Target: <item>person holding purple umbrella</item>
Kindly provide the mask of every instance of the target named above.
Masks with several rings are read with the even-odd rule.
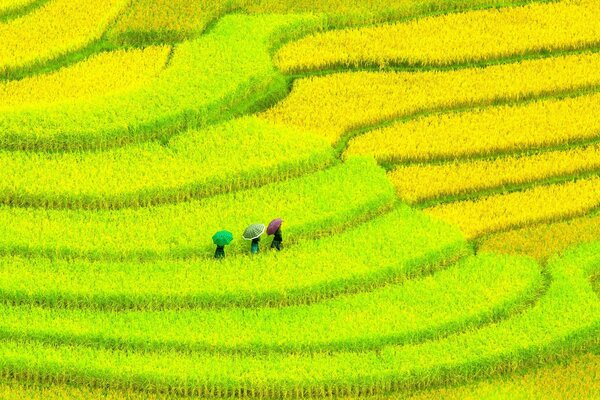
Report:
[[[267,231],[268,235],[272,235],[274,236],[273,240],[271,244],[271,249],[275,249],[280,252],[283,248],[283,243],[282,245],[283,240],[282,235],[281,228],[283,221],[280,217],[270,222],[268,226]]]

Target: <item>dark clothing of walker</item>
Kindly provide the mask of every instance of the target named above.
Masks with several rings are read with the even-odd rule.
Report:
[[[266,228],[264,224],[255,223],[257,224],[252,224],[247,227],[243,234],[243,238],[246,240],[251,241],[251,245],[250,250],[251,254],[257,254],[259,251],[259,244],[261,235],[263,234]]]
[[[214,257],[216,259],[221,259],[225,258],[225,255],[224,246],[217,246]]]
[[[271,249],[275,249],[279,251],[283,250],[283,245],[282,243],[283,241],[281,229],[279,229],[274,233],[274,237],[271,245]]]
[[[231,232],[223,230],[214,234],[212,238],[214,243],[217,247],[213,258],[220,260],[225,258],[225,254],[224,247],[230,244],[233,240],[233,236]]]
[[[259,253],[259,247],[260,237],[253,239],[251,245],[251,254],[255,254]]]

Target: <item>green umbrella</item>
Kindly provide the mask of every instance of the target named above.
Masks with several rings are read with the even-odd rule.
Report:
[[[212,237],[213,241],[214,244],[218,246],[224,246],[228,245],[232,242],[233,238],[233,234],[228,231],[224,230],[218,232]]]
[[[248,226],[244,232],[243,237],[246,240],[252,240],[257,238],[261,236],[264,232],[266,228],[264,224],[253,224],[249,226]]]

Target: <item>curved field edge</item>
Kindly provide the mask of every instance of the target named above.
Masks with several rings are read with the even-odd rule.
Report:
[[[253,117],[244,117],[196,131],[189,131],[169,140],[168,144],[148,143],[101,152],[81,153],[52,153],[0,152],[1,175],[6,177],[0,187],[0,203],[11,206],[26,207],[84,209],[112,209],[145,207],[188,201],[262,186],[303,176],[338,164],[333,150],[320,136],[273,124]]]
[[[135,47],[171,44],[198,39],[200,35],[210,33],[222,18],[230,14],[243,13],[252,15],[269,14],[303,14],[318,18],[321,22],[297,36],[300,37],[315,31],[341,26],[361,26],[386,22],[394,22],[434,15],[443,15],[449,12],[461,12],[469,10],[510,7],[528,4],[532,2],[541,3],[559,1],[557,0],[484,0],[466,1],[460,0],[447,2],[441,7],[435,0],[425,8],[415,13],[408,9],[395,14],[383,9],[390,6],[384,2],[379,13],[366,20],[364,10],[346,15],[342,13],[334,15],[312,12],[309,8],[319,7],[325,2],[306,5],[309,9],[294,9],[295,5],[303,6],[294,2],[271,4],[265,4],[250,2],[243,7],[239,4],[215,2],[189,2],[185,0],[170,1],[166,3],[162,0],[149,0],[141,7],[142,2],[136,1],[124,10],[108,28],[102,37],[82,49],[65,54],[45,63],[39,63],[30,67],[11,70],[9,76],[0,77],[15,80],[54,71],[85,59],[99,52]],[[136,27],[126,21],[132,16],[143,24],[166,23],[156,30],[149,26]],[[297,37],[293,35],[275,46],[282,46],[285,42],[293,40]],[[148,9],[152,10],[153,19],[147,18]],[[281,8],[274,11],[270,8],[274,5]],[[372,9],[373,4],[368,4],[367,8]]]
[[[281,308],[201,310],[185,311],[90,312],[81,310],[49,309],[34,307],[0,307],[4,316],[0,324],[0,336],[11,339],[20,338],[58,344],[79,344],[117,349],[194,352],[205,351],[222,353],[303,352],[363,350],[379,348],[384,345],[414,343],[430,340],[506,318],[527,308],[544,290],[544,278],[538,265],[530,259],[513,257],[484,255],[477,257],[469,258],[446,270],[440,271],[431,276],[397,285],[391,285],[360,294],[345,296],[311,305]],[[356,325],[346,324],[350,320],[361,322]],[[437,308],[440,303],[445,304],[444,310]]]
[[[0,110],[5,111],[23,109],[37,108],[53,104],[85,100],[116,93],[123,93],[135,90],[142,86],[147,85],[165,69],[172,50],[172,46],[150,46],[142,49],[135,49],[117,50],[98,53],[83,61],[49,74],[39,75],[16,81],[0,82]]]
[[[557,222],[579,217],[597,211],[600,205],[600,177],[596,174],[589,177],[584,177],[563,183],[536,186],[527,190],[494,195],[475,200],[465,200],[435,206],[425,209],[426,213],[461,228],[466,237],[472,240],[496,233],[503,232],[539,224]]]
[[[50,0],[24,0],[15,2],[16,4],[11,5],[7,5],[0,7],[0,23],[5,23],[13,19],[21,17],[26,15],[36,9],[42,6]]]
[[[76,7],[69,0],[53,0],[34,10],[30,13],[17,19],[0,24],[0,33],[3,45],[0,49],[0,75],[5,78],[10,78],[14,72],[25,70],[33,70],[56,58],[64,57],[73,52],[77,52],[90,45],[99,39],[127,5],[130,0],[114,0],[106,1],[90,0],[80,1]],[[66,24],[55,24],[61,18],[69,19],[70,23]]]
[[[384,165],[401,167],[418,163],[439,164],[457,159],[475,162],[492,157],[529,154],[549,150],[564,150],[583,145],[597,143],[600,129],[593,119],[577,119],[575,115],[593,114],[599,98],[598,89],[589,91],[572,93],[513,102],[506,104],[433,113],[399,121],[389,121],[353,136],[346,154],[370,154]],[[387,144],[389,148],[377,149],[376,145]],[[517,128],[522,134],[516,135]]]
[[[130,96],[112,96],[100,98],[83,108],[79,105],[45,108],[39,112],[18,113],[5,113],[0,121],[6,133],[0,143],[0,147],[7,149],[31,149],[48,151],[107,148],[159,138],[167,138],[182,130],[200,127],[234,115],[238,115],[270,105],[287,94],[287,81],[273,69],[268,50],[278,43],[312,29],[320,24],[318,17],[278,17],[280,22],[274,22],[276,17],[227,16],[220,21],[210,33],[196,40],[178,45],[169,67],[153,85]],[[246,54],[232,45],[227,48],[237,56],[228,66],[235,65],[242,70],[249,65],[240,65],[250,60],[252,73],[228,71],[227,89],[219,100],[193,97],[204,89],[200,83],[188,81],[189,76],[204,73],[186,65],[186,57],[196,57],[194,47],[211,43],[211,39],[221,37],[238,44],[239,40],[232,40],[229,34],[227,24],[236,24],[241,32],[244,24],[254,32],[244,34],[245,48],[263,48]],[[179,96],[166,96],[164,87],[181,87],[177,92],[194,92]],[[225,88],[217,76],[212,76],[211,93]],[[207,50],[204,62],[223,58],[222,51],[217,58]],[[63,124],[72,120],[87,121],[83,130],[79,124]],[[140,103],[148,103],[154,105],[151,110],[135,107]],[[172,104],[177,104],[179,115],[173,115]],[[238,88],[232,88],[231,77],[239,83]],[[252,27],[251,19],[263,21]],[[256,57],[261,51],[265,52],[264,56]],[[165,104],[169,104],[169,112],[165,111]],[[287,24],[283,20],[288,20],[287,29],[281,27]],[[263,31],[257,35],[256,30]]]
[[[404,120],[443,110],[458,110],[520,101],[543,97],[588,92],[598,87],[598,77],[590,73],[600,58],[595,52],[575,55],[527,61],[519,63],[447,71],[409,72],[348,72],[296,80],[288,97],[274,107],[259,115],[264,118],[320,133],[337,148],[343,150],[349,140],[353,139],[346,154],[356,150],[356,142],[364,138],[353,138],[382,124],[387,126],[391,120]],[[393,126],[379,129],[385,131],[393,130]],[[571,74],[563,74],[564,68],[570,69]]]
[[[112,210],[51,210],[35,208],[0,207],[0,220],[6,218],[11,221],[0,229],[0,252],[6,254],[39,255],[50,257],[82,257],[90,259],[127,260],[148,260],[160,258],[208,258],[215,249],[211,239],[215,232],[226,229],[234,233],[234,242],[226,248],[227,254],[238,254],[249,251],[249,243],[240,237],[250,223],[267,223],[275,218],[283,218],[286,222],[283,228],[286,244],[335,234],[391,209],[397,200],[396,195],[385,173],[373,160],[357,158],[328,169],[294,179],[269,184],[262,187],[224,194],[203,199],[152,207]]]
[[[133,3],[108,33],[108,37],[115,43],[138,46],[150,43],[163,43],[168,41],[190,39],[208,30],[224,15],[235,12],[254,14],[272,13],[277,14],[316,14],[324,20],[324,29],[348,26],[360,26],[422,17],[427,15],[438,14],[484,8],[517,6],[526,2],[520,0],[473,0],[469,1],[457,0],[446,1],[442,4],[435,0],[426,2],[418,1],[404,1],[391,4],[386,1],[373,2],[357,1],[350,3],[341,3],[337,1],[310,1],[306,2],[284,1],[260,1],[236,0],[225,2],[214,1],[191,3],[185,0],[138,0]],[[151,19],[147,18],[148,12],[157,17]]]
[[[597,47],[600,43],[600,25],[589,24],[600,10],[593,2],[574,2],[564,1],[550,4],[528,4],[522,7],[510,7],[497,10],[481,10],[423,18],[403,23],[355,29],[337,30],[314,34],[287,44],[278,50],[275,56],[275,64],[286,73],[294,73],[342,68],[386,68],[390,66],[420,67],[441,66],[463,66],[496,60],[507,61],[514,58]],[[557,26],[567,28],[560,31]]]
[[[387,174],[396,188],[398,194],[403,200],[420,208],[424,208],[451,202],[480,199],[488,196],[527,190],[535,186],[562,183],[579,179],[592,177],[600,172],[600,165],[597,159],[600,154],[600,148],[597,144],[570,149],[536,152],[532,154],[483,159],[474,161],[457,160],[441,164],[418,164],[397,167]],[[446,181],[436,180],[440,176],[446,176]]]
[[[213,260],[159,261],[142,263],[132,262],[92,262],[84,260],[51,260],[43,258],[6,257],[1,259],[0,278],[0,299],[7,304],[36,304],[55,307],[96,308],[112,310],[127,309],[143,309],[277,306],[314,303],[343,294],[363,292],[391,283],[399,283],[446,266],[471,253],[470,246],[456,229],[434,220],[405,206],[399,206],[396,210],[337,235],[312,241],[299,242],[282,253],[268,252],[257,257],[229,257],[219,262]],[[382,242],[372,239],[381,235],[391,238]],[[56,283],[52,288],[46,285],[47,280]],[[341,259],[344,263],[344,269],[339,267]]]
[[[286,16],[256,16],[231,15],[222,19],[212,31],[196,40],[177,45],[168,67],[148,86],[127,94],[102,97],[87,102],[45,107],[39,110],[4,112],[0,115],[0,125],[4,134],[0,140],[0,148],[11,149],[51,151],[83,149],[102,149],[161,138],[165,139],[185,130],[197,128],[252,110],[259,105],[271,103],[288,93],[287,80],[273,68],[269,52],[274,43],[310,28],[318,20],[310,17]]]
[[[39,382],[84,384],[89,386],[144,390],[157,392],[190,395],[292,398],[323,395],[369,395],[450,382],[467,381],[497,373],[567,357],[598,345],[598,332],[600,328],[600,301],[591,286],[590,277],[600,269],[599,242],[576,249],[562,258],[552,260],[547,268],[553,280],[546,294],[530,309],[512,318],[472,331],[417,345],[383,347],[377,352],[300,355],[271,355],[237,357],[195,354],[187,356],[171,352],[147,353],[102,350],[78,346],[51,346],[29,341],[2,341],[0,348],[3,360],[2,375]]]

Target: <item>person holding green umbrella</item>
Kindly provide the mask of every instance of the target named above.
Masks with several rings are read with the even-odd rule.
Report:
[[[251,241],[251,254],[255,254],[259,252],[259,244],[261,235],[263,234],[266,228],[264,224],[253,224],[248,226],[244,232],[243,237],[246,240]]]
[[[225,254],[224,247],[232,242],[233,236],[231,232],[224,230],[218,232],[212,237],[213,243],[217,246],[214,257],[216,259],[221,259],[225,258]]]

